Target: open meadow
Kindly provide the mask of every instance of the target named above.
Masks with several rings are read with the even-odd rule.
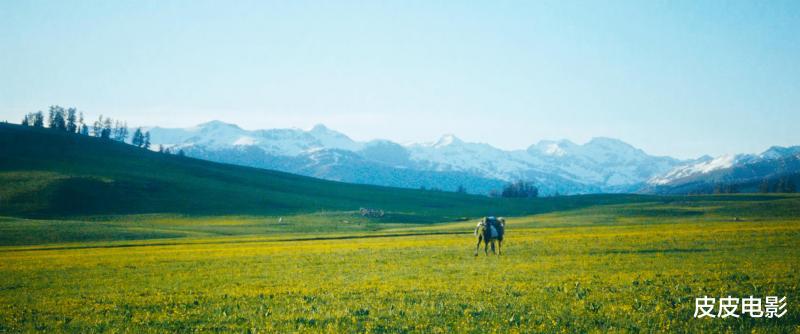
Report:
[[[351,212],[289,216],[283,218],[250,216],[198,217],[146,215],[67,220],[35,220],[8,218],[0,220],[0,307],[0,332],[179,332],[208,331],[259,332],[374,332],[378,333],[525,332],[800,332],[798,301],[800,294],[800,197],[770,196],[724,196],[720,197],[687,197],[664,201],[603,205],[510,218],[502,256],[473,256],[475,220],[435,223],[394,223],[386,219],[362,218]],[[787,296],[788,313],[780,318],[694,319],[694,298],[705,296]]]

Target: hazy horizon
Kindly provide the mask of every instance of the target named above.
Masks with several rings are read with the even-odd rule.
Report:
[[[187,127],[215,119],[249,128],[308,128],[321,123],[356,140],[387,139],[397,142],[430,142],[449,132],[468,142],[483,142],[502,149],[522,149],[541,140],[568,140],[581,144],[595,137],[617,138],[650,154],[682,158],[739,153],[758,153],[774,145],[800,145],[800,65],[800,3],[791,1],[762,3],[709,1],[582,3],[560,2],[507,2],[476,4],[409,2],[266,3],[262,2],[67,2],[0,2],[0,43],[7,50],[0,54],[0,118],[17,124],[24,113],[45,110],[51,104],[78,107],[92,120],[100,114],[141,126]]]
[[[323,123],[317,123],[308,127],[286,127],[264,128],[259,127],[251,128],[238,124],[217,119],[214,119],[187,126],[138,125],[134,126],[146,129],[151,129],[155,127],[166,129],[187,129],[213,122],[220,122],[228,124],[232,124],[246,131],[252,131],[278,129],[290,129],[306,131],[310,131],[315,127],[320,125],[344,135],[357,142],[367,142],[375,140],[388,140],[402,145],[421,144],[434,144],[439,140],[447,136],[454,136],[460,140],[468,143],[487,144],[499,149],[507,151],[518,150],[524,150],[543,141],[550,141],[554,142],[567,141],[579,145],[584,145],[595,139],[607,138],[619,140],[638,149],[642,149],[645,153],[655,156],[668,156],[683,159],[693,159],[705,156],[717,157],[725,154],[717,155],[705,154],[689,157],[679,157],[668,155],[661,155],[652,153],[636,145],[623,139],[611,136],[593,136],[583,141],[578,141],[567,138],[544,138],[528,143],[521,143],[516,147],[505,147],[499,146],[483,141],[474,141],[468,140],[456,133],[443,133],[438,136],[418,141],[399,141],[392,138],[385,137],[363,138],[358,138]],[[780,145],[770,145],[759,150],[750,152],[736,152],[736,154],[758,154],[763,152],[774,146],[782,146]],[[799,146],[797,145],[786,145],[789,146]]]

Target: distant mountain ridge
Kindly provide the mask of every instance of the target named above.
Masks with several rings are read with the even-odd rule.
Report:
[[[702,193],[710,193],[719,191],[716,187],[725,186],[734,188],[736,192],[775,191],[769,189],[779,182],[789,182],[793,184],[800,184],[800,146],[784,147],[774,146],[759,154],[747,154],[725,155],[714,158],[706,156],[699,159],[693,164],[689,164],[675,168],[663,175],[652,178],[642,192],[666,194]],[[762,189],[765,185],[767,189]]]
[[[245,130],[236,125],[217,121],[212,121],[188,128],[149,128],[152,143],[175,149],[182,149],[187,155],[215,161],[283,171],[339,181],[411,188],[436,188],[450,191],[462,186],[472,193],[484,194],[502,187],[504,183],[516,180],[525,180],[535,182],[544,194],[561,194],[639,192],[663,192],[681,179],[691,176],[696,178],[749,161],[750,155],[712,158],[707,156],[696,159],[683,160],[662,156],[653,156],[618,139],[597,137],[582,145],[567,140],[555,141],[541,141],[523,150],[503,150],[484,143],[468,143],[449,133],[434,142],[402,145],[388,140],[356,141],[341,133],[319,124],[309,130],[285,129]],[[775,147],[761,154],[762,158],[780,158],[795,152],[795,148]]]

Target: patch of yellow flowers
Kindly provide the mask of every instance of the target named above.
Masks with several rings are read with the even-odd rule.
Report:
[[[537,227],[559,216],[511,220],[503,256],[473,256],[475,241],[471,234],[437,235],[283,242],[254,238],[197,240],[175,245],[48,250],[0,250],[0,332],[34,331],[53,332],[162,332],[225,331],[262,333],[285,332],[386,332],[463,333],[681,332],[740,331],[774,332],[797,331],[798,313],[794,304],[786,317],[767,321],[744,319],[709,321],[692,318],[695,297],[705,295],[773,295],[800,296],[800,246],[800,224],[796,221],[693,223],[669,221],[656,224],[622,224]],[[470,233],[467,223],[456,226]]]

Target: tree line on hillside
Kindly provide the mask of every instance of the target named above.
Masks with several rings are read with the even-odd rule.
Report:
[[[539,196],[539,189],[532,182],[522,181],[511,182],[513,183],[508,183],[500,190],[491,190],[488,195],[491,197],[516,198],[535,198]],[[427,187],[423,185],[418,188],[421,190],[438,192],[445,191],[437,187]],[[468,193],[466,187],[462,185],[458,185],[454,192],[464,194]],[[554,196],[560,196],[557,192]]]
[[[764,179],[759,183],[757,191],[760,193],[793,193],[797,192],[797,187],[795,181],[790,177],[783,177],[775,179]],[[712,194],[731,194],[743,192],[742,189],[745,186],[734,183],[714,183],[712,190]],[[753,192],[753,186],[751,183],[750,187],[746,187],[745,192]]]
[[[797,192],[797,187],[795,183],[791,178],[787,177],[783,177],[772,181],[765,179],[760,183],[759,188],[759,192],[764,193],[793,193]]]
[[[129,130],[127,126],[127,122],[116,120],[100,115],[97,120],[90,125],[84,122],[84,114],[73,107],[68,108],[56,105],[50,106],[46,118],[44,112],[41,111],[25,114],[20,125],[41,128],[48,128],[56,131],[60,131],[105,139],[113,140],[125,143],[129,136]],[[151,148],[150,131],[143,131],[140,127],[135,129],[130,140],[130,144],[137,147],[147,149]],[[165,149],[159,145],[159,152],[164,153],[171,153],[169,149]],[[178,155],[183,156],[183,151],[179,150]]]
[[[501,191],[494,190],[489,193],[490,197],[517,198],[535,198],[539,196],[539,189],[531,182],[519,180],[518,181],[506,184]]]

